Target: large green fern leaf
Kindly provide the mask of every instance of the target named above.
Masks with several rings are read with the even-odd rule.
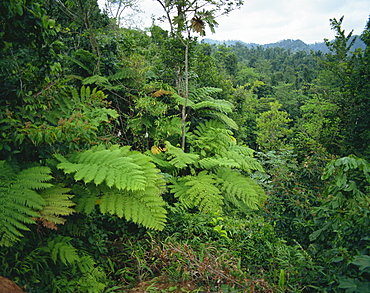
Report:
[[[220,191],[216,185],[217,182],[213,174],[208,174],[207,171],[203,171],[195,176],[186,176],[175,181],[175,179],[169,187],[171,191],[180,201],[185,208],[198,208],[201,212],[220,211],[223,203],[222,196]]]
[[[233,105],[231,102],[224,100],[209,98],[205,100],[204,100],[193,105],[192,107],[194,110],[198,110],[202,109],[207,108],[219,111],[220,112],[227,113],[231,113],[233,110]]]
[[[89,186],[92,182],[96,185],[95,189],[100,190],[100,194],[89,195],[83,192],[77,192],[77,211],[91,212],[95,205],[99,205],[102,213],[108,213],[116,215],[141,224],[149,228],[158,229],[163,229],[166,216],[165,204],[161,196],[165,189],[165,181],[160,172],[151,161],[150,157],[135,151],[131,151],[129,147],[112,146],[108,150],[101,147],[95,147],[78,155],[70,162],[57,156],[61,161],[57,168],[63,169],[65,173],[75,173],[74,178],[85,182]]]
[[[217,156],[213,157],[207,157],[202,159],[198,161],[198,163],[200,167],[208,170],[223,166],[225,167],[234,168],[240,168],[240,164],[238,163],[233,159],[226,158]]]
[[[69,199],[74,196],[69,193],[71,189],[67,188],[63,188],[61,185],[57,185],[44,190],[40,193],[45,201],[45,205],[40,212],[40,219],[44,226],[49,228],[56,229],[56,224],[64,224],[66,220],[60,216],[66,216],[71,214],[75,212],[75,210],[71,208],[76,204]]]
[[[195,102],[205,100],[203,99],[208,98],[213,94],[217,93],[222,92],[222,89],[218,88],[210,87],[199,87],[195,88],[195,87],[189,89],[189,98]]]
[[[126,149],[122,148],[111,147],[110,149],[105,149],[93,148],[80,154],[75,160],[75,162],[63,162],[57,165],[59,169],[63,169],[65,173],[75,173],[74,177],[77,181],[81,180],[86,183],[93,182],[98,185],[105,181],[108,187],[115,187],[121,190],[145,190],[146,186],[153,183],[153,172],[147,172],[150,170],[155,170],[155,166],[150,162],[150,158],[137,152],[129,152],[128,154]]]
[[[235,121],[233,119],[226,115],[226,114],[213,111],[208,111],[201,114],[203,116],[209,117],[215,120],[219,121],[223,123],[227,126],[235,130],[238,130],[239,128],[239,127]]]
[[[186,167],[191,164],[193,164],[199,159],[199,155],[192,153],[186,153],[180,148],[173,146],[170,142],[166,142],[166,145],[169,163],[179,169],[182,169]]]
[[[102,213],[116,214],[119,217],[123,217],[127,220],[131,220],[136,223],[141,224],[146,227],[151,229],[162,230],[166,221],[166,211],[164,207],[164,202],[162,198],[158,196],[158,191],[155,187],[151,189],[147,189],[144,194],[142,191],[124,192],[116,190],[113,190],[105,192],[100,201],[100,209]]]
[[[254,151],[247,147],[242,145],[230,145],[221,155],[224,157],[231,159],[240,164],[240,169],[247,172],[257,171],[264,172],[262,165],[253,157],[253,153]]]
[[[200,123],[193,132],[193,135],[189,135],[189,139],[187,140],[192,140],[193,146],[197,148],[201,152],[202,156],[208,156],[218,154],[222,154],[226,153],[230,146],[236,144],[235,139],[233,139],[231,131],[226,129],[224,125],[220,121],[210,120]]]
[[[29,230],[26,224],[33,224],[38,216],[37,210],[41,210],[45,202],[44,200],[36,190],[53,186],[45,181],[51,180],[50,169],[45,167],[32,167],[21,171],[17,173],[13,169],[6,161],[0,161],[0,174],[3,179],[0,186],[0,246],[11,246],[23,236],[21,230]],[[4,175],[5,174],[9,175],[8,180]]]
[[[219,179],[219,187],[222,191],[226,200],[229,196],[231,199],[236,198],[248,206],[251,210],[255,210],[262,206],[265,200],[266,200],[266,196],[263,190],[253,179],[243,175],[241,173],[232,170],[228,168],[220,168],[216,173]]]

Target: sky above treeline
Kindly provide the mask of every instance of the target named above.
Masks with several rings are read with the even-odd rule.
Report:
[[[264,44],[277,42],[286,39],[299,39],[309,44],[317,42],[322,42],[324,38],[333,39],[336,34],[331,30],[330,19],[335,18],[339,20],[343,15],[344,17],[342,28],[345,29],[347,34],[354,29],[354,34],[358,35],[362,33],[369,18],[370,12],[370,0],[245,0],[243,5],[240,9],[233,11],[227,16],[222,16],[217,19],[218,25],[215,35],[208,31],[206,37],[211,39],[223,41],[230,40],[238,40],[248,43]],[[131,17],[127,16],[127,23],[132,27],[136,26],[142,29],[149,27],[152,23],[152,16],[156,18],[164,14],[162,8],[156,0],[138,0],[138,4],[142,12]],[[160,22],[156,21],[156,25],[163,26]],[[105,0],[98,0],[101,5]]]

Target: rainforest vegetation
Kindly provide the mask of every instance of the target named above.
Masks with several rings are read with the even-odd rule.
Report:
[[[228,14],[242,5],[242,1],[211,0],[157,0],[152,4],[162,6],[166,31],[156,19],[148,30],[130,29],[120,25],[120,10],[101,11],[96,0],[1,0],[0,8],[0,275],[13,281],[26,292],[317,292],[370,292],[370,173],[370,20],[359,38],[364,42],[365,48],[353,49],[354,35],[341,29],[345,16],[329,20],[336,39],[325,40],[328,51],[296,51],[277,47],[213,44],[198,41],[207,27],[217,31],[217,15]],[[109,7],[119,9],[134,5],[135,1],[108,1]]]

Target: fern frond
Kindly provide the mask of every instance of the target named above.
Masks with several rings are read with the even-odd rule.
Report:
[[[74,178],[77,180],[82,180],[88,184],[92,182],[99,186],[102,196],[100,194],[86,195],[82,189],[77,195],[77,203],[76,210],[87,212],[91,212],[95,205],[99,205],[102,213],[110,213],[136,222],[153,229],[163,229],[166,216],[165,204],[161,196],[165,189],[165,181],[160,172],[151,161],[150,157],[135,151],[130,151],[130,147],[120,147],[115,145],[106,150],[101,147],[95,147],[76,156],[73,160],[75,162],[67,162],[62,159],[62,163],[58,164],[58,168],[62,169],[67,173],[75,173]]]
[[[171,97],[175,103],[179,106],[182,106],[184,104],[185,98],[176,93],[173,93],[171,96]],[[191,107],[195,104],[194,103],[191,99],[190,96],[187,101],[187,106]]]
[[[248,206],[250,209],[255,210],[262,206],[265,200],[266,200],[266,196],[262,188],[252,179],[237,172],[227,168],[220,168],[216,174],[219,179],[219,187],[222,191],[225,197],[225,199],[229,198],[231,199],[236,198]]]
[[[107,78],[102,76],[97,75],[93,75],[93,76],[88,77],[82,80],[82,84],[85,85],[89,84],[106,85],[111,85]]]
[[[9,164],[4,161],[0,161],[0,177],[4,178],[0,188],[0,246],[11,246],[23,236],[21,230],[30,230],[26,225],[35,223],[34,218],[38,217],[37,210],[41,210],[45,202],[44,200],[35,190],[46,188],[53,185],[45,182],[52,178],[50,175],[50,169],[45,167],[34,167],[23,170],[17,173],[11,168]],[[3,172],[8,171],[11,176],[6,179]]]
[[[210,87],[203,87],[199,88],[190,88],[189,93],[189,98],[194,101],[200,101],[207,97],[208,97],[213,94],[216,93],[222,92],[222,89],[218,88]]]
[[[205,110],[207,111],[198,114],[201,116],[203,116],[208,117],[221,122],[225,124],[227,126],[238,131],[239,127],[235,121],[233,119],[226,115],[226,114],[213,111]]]
[[[9,187],[13,181],[14,182],[16,179],[17,173],[12,166],[8,162],[4,161],[0,161],[0,187]]]
[[[166,220],[166,211],[164,207],[165,204],[163,200],[158,194],[158,189],[154,188],[150,188],[143,192],[142,191],[124,192],[113,189],[105,192],[101,199],[100,205],[100,209],[102,213],[114,214],[121,218],[123,217],[127,220],[131,220],[136,223],[141,224],[146,227],[151,229],[162,230],[164,227]]]
[[[85,256],[80,257],[79,261],[77,263],[78,267],[82,274],[83,273],[90,273],[93,271],[96,264],[95,260],[90,256],[89,255],[85,255]]]
[[[199,159],[199,155],[191,153],[186,153],[180,148],[174,146],[169,142],[167,140],[166,145],[167,151],[169,163],[170,163],[177,168],[180,169],[184,168],[191,164],[193,164]]]
[[[232,168],[240,168],[240,165],[233,159],[226,158],[222,157],[207,157],[198,161],[199,167],[203,168],[208,170],[213,169],[217,167],[221,167],[222,166]]]
[[[170,136],[176,136],[180,137],[181,135],[181,130],[182,122],[180,117],[176,116],[171,116],[167,117],[163,117],[165,118],[159,117],[155,122],[155,129],[157,137],[166,138]]]
[[[219,211],[223,203],[222,196],[220,191],[216,185],[217,182],[213,174],[208,174],[207,171],[203,171],[195,176],[186,176],[175,181],[172,181],[172,183],[169,187],[174,196],[178,198],[183,206],[187,208],[198,208],[202,212]]]
[[[130,151],[129,153],[126,148],[118,148],[112,147],[103,151],[98,148],[93,148],[80,154],[76,157],[75,162],[61,162],[57,167],[64,170],[65,173],[75,173],[74,177],[77,181],[81,180],[86,183],[93,182],[98,185],[104,182],[110,187],[115,187],[121,190],[143,190],[157,179],[156,173],[159,173],[154,164],[150,162],[150,158],[138,152]]]
[[[69,243],[72,239],[72,238],[59,235],[57,237],[53,239],[48,242],[48,250],[49,248],[51,254],[51,258],[56,264],[57,260],[59,260],[64,264],[66,265],[71,264],[80,260],[80,257],[78,256],[77,249],[74,247]]]
[[[92,70],[89,68],[83,63],[77,59],[69,56],[67,55],[65,55],[62,57],[73,62],[85,70],[90,74],[92,74]],[[80,52],[81,52],[85,50],[80,50]]]
[[[155,155],[150,151],[149,150],[144,153],[149,156],[154,163],[162,169],[166,169],[168,170],[173,168],[174,166],[165,159],[166,155],[162,152],[158,154]]]
[[[241,145],[233,145],[228,148],[226,152],[221,155],[225,157],[233,160],[240,164],[240,169],[247,172],[251,173],[253,171],[257,171],[264,172],[262,165],[253,157],[253,150],[245,146]]]
[[[13,185],[14,188],[18,188],[18,187],[30,189],[44,189],[52,186],[53,185],[49,183],[45,183],[45,182],[50,180],[53,178],[50,174],[51,170],[47,167],[43,167],[42,166],[38,167],[33,167],[20,171],[17,176],[17,180]]]
[[[228,101],[219,99],[208,98],[208,99],[194,104],[192,107],[194,110],[198,110],[202,109],[207,108],[219,111],[219,112],[228,113],[232,113],[234,107],[232,103]]]
[[[39,217],[44,226],[52,229],[56,229],[56,224],[64,224],[66,220],[59,216],[65,216],[70,215],[76,211],[70,207],[76,206],[74,202],[69,199],[73,197],[73,195],[69,194],[70,190],[69,188],[64,188],[60,185],[57,185],[44,190],[40,194],[45,201],[45,205],[41,211]]]
[[[211,155],[218,154],[222,154],[226,153],[229,147],[236,144],[235,140],[233,140],[231,131],[226,129],[224,125],[220,121],[210,120],[198,124],[195,130],[193,131],[194,135],[190,137],[194,146],[201,150],[202,155],[208,154]]]

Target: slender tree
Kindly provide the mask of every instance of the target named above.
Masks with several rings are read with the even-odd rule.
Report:
[[[184,47],[184,70],[179,69],[177,76],[177,85],[178,93],[184,97],[184,101],[181,114],[182,122],[182,140],[181,145],[184,150],[185,148],[185,128],[187,117],[186,109],[188,100],[189,90],[189,46],[193,37],[193,33],[197,33],[204,36],[207,25],[212,32],[215,32],[215,28],[218,24],[215,19],[221,15],[225,15],[238,8],[243,4],[243,0],[238,0],[234,2],[230,2],[226,0],[219,0],[215,1],[207,0],[173,0],[167,1],[161,0],[157,0],[162,7],[165,13],[164,18],[170,26],[171,37],[178,39],[181,41]]]

